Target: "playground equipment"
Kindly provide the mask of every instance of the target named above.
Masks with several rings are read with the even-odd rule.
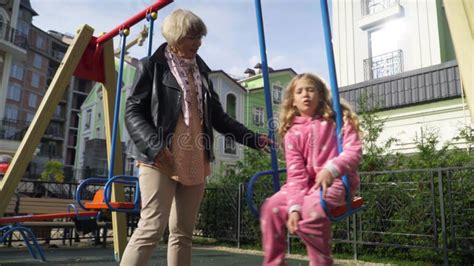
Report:
[[[56,213],[18,216],[6,217],[0,218],[0,225],[5,225],[0,228],[0,242],[4,242],[17,230],[21,235],[29,252],[33,258],[42,260],[46,262],[46,258],[41,247],[40,247],[32,230],[26,226],[21,224],[25,222],[36,221],[42,221],[46,220],[50,221],[56,219],[69,218],[73,218],[78,221],[89,219],[96,219],[101,214],[96,211],[87,211],[79,212],[75,206],[72,203],[68,208],[68,212]]]
[[[173,0],[159,0],[124,22],[109,32],[99,37],[93,37],[93,28],[85,24],[80,28],[65,55],[25,135],[5,175],[0,184],[0,194],[2,198],[0,202],[0,216],[2,216],[29,162],[32,158],[34,151],[38,144],[67,86],[72,75],[85,79],[100,82],[103,86],[103,99],[106,143],[108,152],[109,170],[110,179],[115,175],[119,175],[122,171],[121,145],[117,136],[118,124],[118,115],[120,99],[121,82],[117,82],[115,71],[114,52],[112,39],[117,35],[121,35],[121,48],[120,69],[118,79],[122,81],[123,63],[127,36],[130,28],[141,20],[146,19],[151,23],[157,17],[153,13],[173,2]],[[120,212],[112,212],[112,218],[114,242],[114,251],[115,259],[119,261],[126,245],[126,224],[125,215]],[[104,193],[105,199],[110,198],[110,202],[124,202],[123,182],[111,182],[106,191],[111,191],[110,194]],[[25,230],[20,230],[28,237]],[[153,31],[152,25],[149,34]],[[152,38],[148,38],[151,43]]]
[[[336,131],[338,147],[338,153],[343,152],[341,131],[342,125],[342,112],[340,104],[333,50],[331,40],[332,41],[327,0],[321,0],[322,19],[325,36],[326,51],[330,74],[331,91],[333,102],[333,107],[336,114]],[[266,110],[269,132],[269,137],[275,142],[275,135],[274,133],[275,127],[273,119],[273,114],[269,84],[268,68],[267,61],[261,2],[260,0],[255,0],[256,12],[259,36],[260,52],[262,64]],[[345,200],[347,204],[333,209],[329,209],[323,196],[321,187],[320,193],[321,205],[331,221],[339,221],[365,208],[362,197],[356,197],[352,199],[350,191],[350,183],[347,176],[343,176],[342,179],[346,193]],[[276,150],[274,145],[271,146],[271,154],[272,170],[268,171],[259,172],[250,178],[247,191],[247,202],[252,213],[258,218],[258,212],[253,203],[253,186],[259,177],[268,175],[272,175],[274,193],[280,189],[279,174],[284,173],[287,169],[278,169]]]
[[[448,0],[444,0],[443,2],[454,47],[456,56],[456,61],[458,62],[461,80],[464,91],[470,111],[471,117],[471,122],[474,122],[474,59],[474,2],[471,0],[460,0],[456,1]]]

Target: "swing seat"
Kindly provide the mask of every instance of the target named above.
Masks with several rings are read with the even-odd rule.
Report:
[[[348,211],[347,207],[346,205],[342,205],[329,210],[331,211],[330,212],[333,217],[337,218],[347,213]],[[351,207],[352,211],[355,211],[363,206],[364,202],[362,197],[354,197],[351,203]]]
[[[96,210],[109,209],[109,207],[104,201],[104,189],[100,189],[95,193],[92,201],[91,202],[87,202],[83,205],[88,209]],[[133,209],[135,208],[135,204],[131,202],[110,202],[113,208],[120,209]]]

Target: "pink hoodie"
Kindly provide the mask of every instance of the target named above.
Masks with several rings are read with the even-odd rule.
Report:
[[[326,200],[330,208],[344,204],[344,190],[341,177],[347,173],[350,181],[351,193],[354,194],[360,183],[360,179],[357,173],[357,168],[361,159],[362,151],[362,147],[358,132],[355,129],[350,123],[346,123],[342,129],[343,139],[343,152],[337,156],[337,148],[335,123],[324,120],[320,118],[313,118],[297,116],[294,120],[293,124],[286,134],[284,139],[286,163],[287,167],[287,181],[281,190],[286,190],[289,209],[287,211],[300,211],[303,203],[303,197],[308,194],[313,193],[310,190],[315,183],[315,179],[318,172],[324,168],[330,171],[333,176],[336,177],[332,185],[327,192]]]

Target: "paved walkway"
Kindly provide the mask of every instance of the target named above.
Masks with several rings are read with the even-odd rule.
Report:
[[[25,247],[15,248],[0,247],[0,266],[17,265],[98,265],[102,266],[119,265],[114,261],[113,254],[113,248],[89,247],[67,247],[61,246],[57,248],[44,248],[46,259],[48,260],[46,264],[32,258]],[[232,248],[203,246],[196,246],[193,252],[193,266],[228,266],[237,265],[254,266],[261,265],[262,261],[262,253],[257,251],[252,251]],[[150,265],[166,266],[166,251],[165,247],[160,247],[153,257]],[[288,259],[288,264],[292,266],[306,266],[310,264],[305,256],[290,255]],[[358,264],[353,261],[336,261],[336,265],[374,265],[376,264],[358,263]]]

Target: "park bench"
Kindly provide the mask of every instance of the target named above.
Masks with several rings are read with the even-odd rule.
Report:
[[[6,216],[19,216],[30,215],[35,218],[30,219],[23,217],[20,223],[28,228],[32,228],[36,236],[43,238],[49,243],[52,229],[63,229],[63,245],[69,238],[69,244],[72,245],[72,238],[78,238],[78,230],[86,234],[88,230],[84,231],[84,223],[92,223],[89,221],[82,222],[74,221],[64,215],[57,215],[57,218],[52,218],[55,216],[46,215],[44,219],[38,218],[38,215],[49,214],[65,214],[68,210],[68,206],[74,201],[70,199],[43,198],[24,197],[17,195],[11,198],[5,212]],[[100,229],[103,229],[102,240],[103,247],[106,243],[107,231],[111,224],[107,222],[93,222],[98,224],[93,228],[95,232],[95,243],[100,244]],[[11,237],[9,242],[11,243]]]

